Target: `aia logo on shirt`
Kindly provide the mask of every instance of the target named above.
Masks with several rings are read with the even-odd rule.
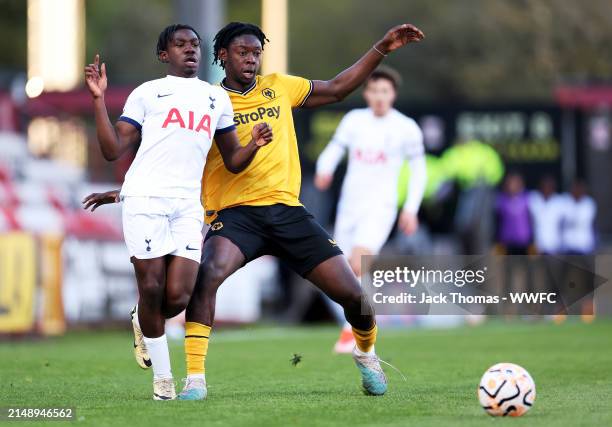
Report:
[[[384,151],[379,151],[365,150],[357,149],[354,154],[353,158],[358,161],[369,164],[383,164],[387,162],[387,157]]]
[[[205,131],[210,139],[211,137],[211,132],[210,128],[211,124],[211,119],[210,115],[206,114],[201,117],[195,126],[195,113],[192,111],[188,111],[186,116],[187,120],[187,126],[183,116],[177,108],[171,108],[161,128],[167,128],[168,126],[173,124],[196,132]]]

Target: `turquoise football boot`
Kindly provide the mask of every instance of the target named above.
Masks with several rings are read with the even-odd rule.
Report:
[[[207,388],[205,379],[198,378],[192,379],[188,378],[183,381],[185,381],[185,385],[182,391],[178,394],[177,399],[180,400],[202,400],[206,399],[207,395]]]
[[[358,369],[360,370],[362,378],[362,386],[365,394],[377,396],[383,395],[387,390],[387,379],[381,367],[379,358],[375,353],[369,354],[361,352],[356,347],[353,351],[353,358]]]

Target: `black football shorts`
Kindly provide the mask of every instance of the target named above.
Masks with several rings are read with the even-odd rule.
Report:
[[[334,256],[342,254],[341,250],[329,234],[315,221],[313,216],[302,206],[290,206],[282,204],[264,206],[239,206],[227,208],[219,211],[216,219],[212,222],[205,239],[215,236],[223,236],[233,242],[241,251],[248,262],[263,255],[272,255],[281,258],[296,272],[302,276],[306,275],[322,262]]]

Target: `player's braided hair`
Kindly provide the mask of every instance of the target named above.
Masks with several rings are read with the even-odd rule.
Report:
[[[263,47],[268,40],[262,30],[256,25],[248,23],[236,22],[231,22],[221,29],[215,36],[213,40],[214,42],[214,57],[213,64],[218,64],[223,68],[225,68],[225,62],[219,58],[219,52],[221,48],[228,48],[232,40],[237,37],[242,35],[249,34],[256,36]]]
[[[184,24],[173,24],[168,26],[160,33],[157,44],[156,51],[157,56],[158,60],[161,52],[167,50],[168,44],[172,39],[175,33],[180,30],[184,30],[184,29],[193,31],[199,40],[201,41],[201,38],[196,30],[192,26]]]

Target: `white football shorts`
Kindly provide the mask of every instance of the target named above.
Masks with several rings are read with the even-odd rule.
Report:
[[[201,258],[203,238],[202,231],[204,214],[204,210],[199,199],[123,196],[122,217],[124,238],[130,255],[138,259],[148,259],[171,255],[178,256],[194,260],[199,263]]]
[[[355,247],[363,247],[368,249],[374,255],[378,254],[386,242],[394,226],[397,215],[397,210],[393,209],[378,209],[373,214],[371,208],[368,213],[365,209],[354,209],[340,208],[337,214],[334,230],[334,238],[341,249],[349,257]]]

